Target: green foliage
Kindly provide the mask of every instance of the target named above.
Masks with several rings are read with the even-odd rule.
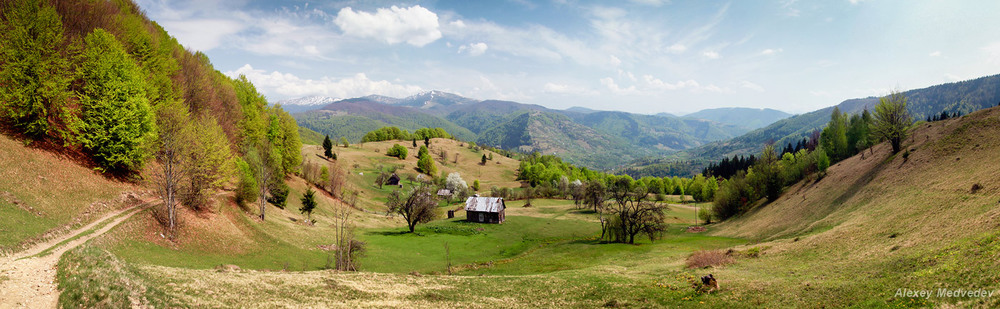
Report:
[[[68,89],[71,78],[68,60],[60,54],[63,50],[63,27],[59,16],[55,9],[37,0],[27,0],[9,3],[2,14],[0,25],[0,103],[0,119],[8,121],[28,135],[37,138],[47,135],[52,127],[49,119],[61,113],[65,102],[70,95]]]
[[[232,81],[236,96],[244,116],[238,121],[241,129],[242,147],[245,150],[257,146],[266,137],[268,117],[266,113],[267,102],[263,95],[258,92],[253,84],[244,76],[242,75]]]
[[[754,188],[756,192],[762,193],[769,201],[773,201],[780,197],[781,191],[784,185],[784,179],[782,178],[780,166],[776,160],[776,156],[773,145],[767,145],[762,152],[760,158],[753,167],[751,172],[747,174],[747,179]]]
[[[487,161],[487,156],[484,154],[483,153],[481,160],[481,164],[485,165]]]
[[[301,152],[302,144],[299,138],[297,125],[294,119],[278,105],[270,109],[270,113],[268,125],[267,137],[280,159],[282,175],[287,175],[297,173],[302,160]]]
[[[444,128],[436,127],[438,128],[421,128],[416,130],[413,134],[413,138],[419,139],[440,138],[453,138]]]
[[[310,186],[302,196],[301,201],[300,213],[307,214],[308,219],[311,219],[311,215],[312,211],[316,208],[317,202],[315,196],[315,192]]]
[[[423,173],[429,175],[434,176],[437,172],[437,168],[434,161],[429,154],[425,153],[419,157],[417,164],[418,169]]]
[[[479,191],[480,189],[480,182],[477,178],[477,180],[474,180],[472,187],[473,190],[475,191]]]
[[[888,95],[879,99],[879,103],[876,108],[871,130],[877,137],[890,141],[892,147],[893,153],[898,153],[902,147],[901,144],[907,135],[907,130],[912,123],[912,118],[907,110],[907,99],[905,95],[898,91],[893,91]]]
[[[329,158],[333,157],[332,150],[333,144],[329,137],[329,135],[326,135],[322,143],[322,146],[324,150],[324,155],[328,158]]]
[[[145,146],[155,137],[152,113],[146,96],[144,80],[139,68],[128,55],[120,43],[109,33],[99,28],[86,36],[78,76],[84,82],[80,94],[81,118],[73,123],[73,127],[79,131],[78,140],[93,156],[102,169],[106,171],[134,171],[140,169],[149,153]]]
[[[270,188],[269,191],[270,195],[267,199],[267,201],[277,207],[277,208],[284,209],[287,203],[287,198],[290,192],[290,188],[285,182],[280,182]]]
[[[816,152],[816,163],[818,171],[822,174],[825,174],[831,162],[825,151],[819,148]]]
[[[417,158],[421,158],[425,155],[429,155],[429,151],[427,147],[428,146],[420,146],[421,147],[418,150]]]
[[[831,115],[831,119],[826,128],[822,129],[820,144],[827,152],[833,161],[839,161],[844,159],[851,155],[848,143],[847,133],[848,121],[848,115],[841,113],[839,109],[835,106]]]
[[[235,162],[237,172],[239,180],[236,192],[236,200],[239,205],[247,205],[256,201],[257,199],[257,183],[250,165],[241,158],[237,158]]]
[[[373,142],[391,140],[404,140],[410,137],[409,133],[396,127],[384,127],[377,130],[372,131],[365,134],[361,141],[364,142]]]
[[[401,160],[405,160],[407,157],[408,153],[408,149],[398,144],[394,144],[391,148],[386,151],[386,155],[399,158]]]
[[[751,204],[759,198],[753,188],[747,181],[745,173],[741,171],[734,176],[727,180],[724,180],[720,185],[719,191],[715,195],[713,211],[719,220],[724,220],[733,217],[747,210]]]
[[[697,214],[699,219],[703,221],[706,224],[711,224],[712,222],[713,214],[711,209],[707,208],[700,208]]]
[[[348,141],[345,137],[341,137],[340,142],[341,145],[345,148],[349,147],[349,145],[350,145]]]
[[[232,164],[233,156],[226,136],[214,117],[207,115],[196,118],[192,126],[192,131],[186,151],[187,158],[186,167],[190,175],[190,186],[188,186],[186,203],[191,207],[199,208],[207,202],[209,189],[221,189],[227,181],[233,175]]]

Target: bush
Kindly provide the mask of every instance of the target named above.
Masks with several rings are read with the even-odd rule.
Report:
[[[393,145],[388,151],[387,149],[386,155],[393,157],[396,157],[402,160],[406,159],[406,158],[408,154],[408,150],[404,147],[398,144]]]
[[[711,210],[707,208],[701,208],[698,212],[698,217],[706,224],[711,224],[712,222],[713,215]]]

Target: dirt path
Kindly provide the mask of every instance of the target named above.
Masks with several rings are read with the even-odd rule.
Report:
[[[105,233],[144,208],[147,203],[143,202],[131,207],[113,212],[87,225],[68,234],[37,245],[27,250],[4,257],[0,257],[0,308],[56,308],[59,294],[56,283],[56,264],[63,253]],[[40,257],[31,257],[64,241],[92,229],[104,222],[110,222],[94,232],[80,237],[55,248],[47,255]]]

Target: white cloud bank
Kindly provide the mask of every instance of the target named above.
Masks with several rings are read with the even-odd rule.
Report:
[[[364,73],[358,73],[350,77],[337,79],[326,77],[318,80],[304,79],[292,74],[273,71],[269,73],[264,70],[255,69],[248,63],[236,70],[224,72],[227,75],[233,77],[244,75],[263,93],[276,93],[290,98],[316,95],[346,98],[359,97],[374,94],[395,97],[404,97],[421,92],[423,90],[420,86],[395,84],[384,80],[378,81],[369,79]]]
[[[418,5],[407,8],[394,7],[377,9],[375,13],[356,11],[349,7],[344,8],[339,11],[334,22],[346,35],[381,40],[391,45],[403,42],[420,47],[424,46],[441,38],[442,34],[439,28],[438,15]]]

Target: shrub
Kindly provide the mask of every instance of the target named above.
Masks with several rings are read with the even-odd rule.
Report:
[[[701,208],[698,212],[698,217],[706,224],[711,224],[712,222],[713,215],[711,210],[707,208]]]
[[[752,187],[749,185],[743,172],[738,172],[735,176],[730,179],[723,182],[715,196],[713,210],[718,220],[724,220],[739,214],[746,210],[749,204],[758,199]]]
[[[386,155],[393,157],[396,157],[402,160],[406,159],[406,158],[408,154],[408,150],[404,147],[398,144],[393,145],[388,151],[387,149]]]

